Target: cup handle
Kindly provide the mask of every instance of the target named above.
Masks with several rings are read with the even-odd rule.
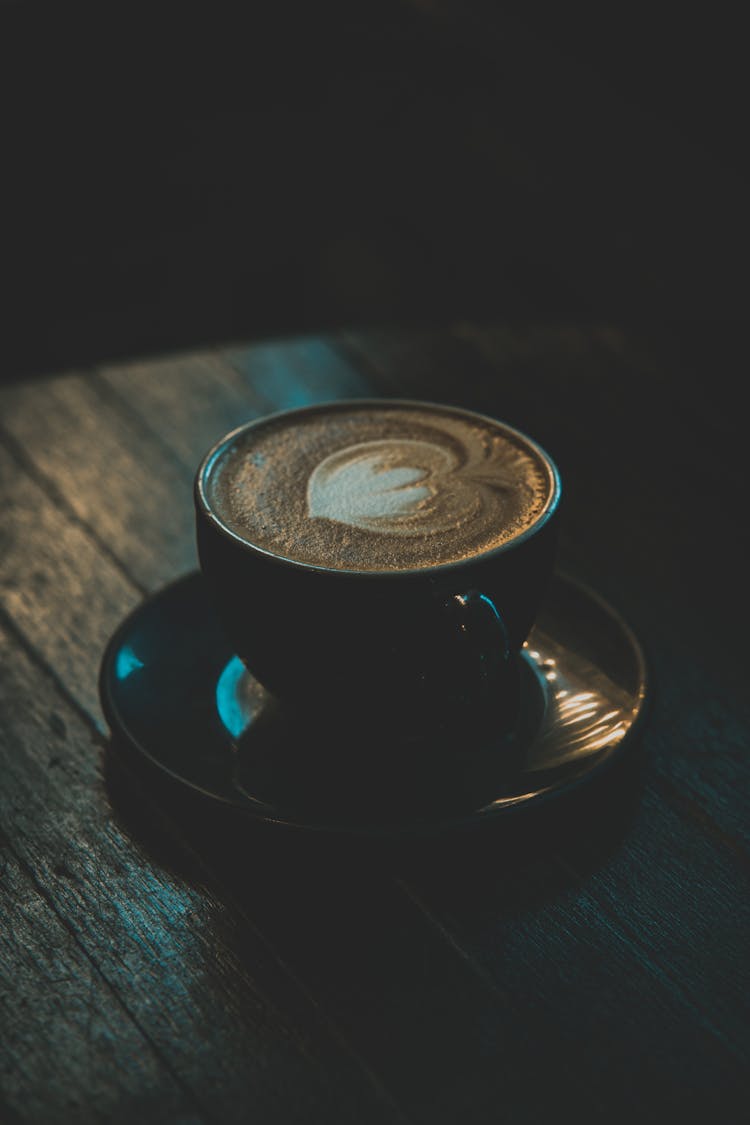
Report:
[[[520,701],[520,684],[517,658],[511,648],[508,631],[491,597],[474,589],[449,597],[444,603],[444,612],[449,622],[451,637],[448,647],[448,672],[451,682],[450,694],[459,701],[459,710],[480,721],[490,721],[497,730],[507,733],[516,725]]]

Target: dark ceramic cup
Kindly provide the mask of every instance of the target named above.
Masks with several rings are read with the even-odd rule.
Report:
[[[473,721],[490,719],[499,729],[508,731],[516,721],[519,695],[517,654],[530,631],[553,570],[560,499],[560,476],[551,458],[531,439],[497,420],[437,404],[390,400],[390,405],[442,411],[501,429],[534,453],[546,472],[547,492],[543,510],[528,528],[503,545],[460,561],[414,569],[379,571],[353,571],[292,561],[269,552],[230,529],[213,509],[207,484],[225,452],[247,429],[268,424],[266,417],[225,435],[203,458],[194,481],[199,561],[233,648],[251,672],[281,703],[357,723],[364,734],[387,731],[406,737],[463,729]],[[304,414],[389,406],[389,400],[355,401],[284,412],[287,425]]]

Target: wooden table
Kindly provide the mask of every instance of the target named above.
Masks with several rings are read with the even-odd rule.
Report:
[[[748,1111],[747,652],[739,599],[745,587],[746,463],[733,399],[684,334],[593,328],[461,324],[441,332],[348,334],[225,347],[9,384],[0,391],[1,870],[0,1119],[10,1122],[496,1122],[544,1122],[568,1115],[591,1121],[744,1120]],[[143,779],[130,761],[112,753],[97,696],[98,661],[115,626],[145,595],[195,567],[191,481],[201,453],[224,431],[264,411],[359,394],[441,399],[494,413],[532,434],[557,458],[568,490],[559,566],[594,586],[622,612],[644,643],[651,673],[651,700],[637,769],[608,794],[524,832],[382,854],[258,830],[242,832]]]

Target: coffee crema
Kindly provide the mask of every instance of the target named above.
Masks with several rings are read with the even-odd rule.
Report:
[[[536,449],[499,424],[455,410],[396,404],[349,404],[278,416],[239,432],[214,459],[204,483],[207,502],[219,520],[237,536],[268,552],[298,562],[348,571],[404,570],[436,566],[470,558],[505,544],[532,526],[544,511],[552,489],[549,467]]]

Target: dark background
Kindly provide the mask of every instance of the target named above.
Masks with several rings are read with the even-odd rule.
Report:
[[[451,323],[462,320],[623,320],[672,332],[687,361],[720,376],[737,367],[748,301],[745,95],[740,27],[718,11],[664,15],[631,6],[585,6],[391,0],[231,6],[50,4],[28,1],[0,5],[3,90],[4,302],[2,365],[6,377],[234,339],[389,324]]]

